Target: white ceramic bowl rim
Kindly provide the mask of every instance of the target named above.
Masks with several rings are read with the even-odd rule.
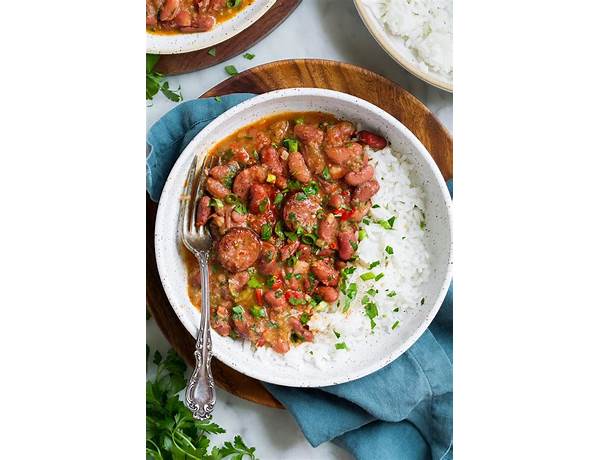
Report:
[[[243,367],[228,356],[220,353],[219,349],[213,345],[213,352],[215,357],[230,367],[244,374],[259,380],[281,385],[299,387],[319,387],[343,383],[369,375],[395,360],[414,344],[427,328],[437,313],[444,299],[451,281],[453,256],[451,199],[445,182],[433,158],[412,132],[399,121],[383,110],[367,101],[347,94],[331,90],[316,88],[288,88],[261,94],[236,105],[216,118],[194,137],[183,151],[173,167],[165,184],[157,212],[155,237],[156,259],[161,281],[171,305],[178,296],[167,276],[168,271],[160,250],[161,236],[158,229],[162,228],[163,217],[167,207],[179,205],[162,198],[166,196],[171,199],[180,193],[173,194],[172,188],[181,189],[182,185],[175,182],[175,173],[187,164],[195,153],[197,147],[210,132],[213,127],[219,125],[223,119],[230,119],[251,107],[269,100],[290,96],[313,96],[338,99],[353,104],[359,103],[363,108],[383,118],[402,133],[416,149],[420,156],[430,167],[443,198],[448,214],[449,249],[447,267],[438,267],[445,272],[441,287],[426,318],[404,342],[388,355],[374,361],[357,371],[334,377],[324,377],[307,382],[294,377],[286,379],[274,378],[256,371],[253,367]],[[195,337],[197,325],[193,324],[174,307],[175,313],[191,335]],[[297,372],[290,367],[290,374]]]
[[[259,19],[275,4],[276,0],[253,0],[255,1],[231,18],[221,23],[215,25],[213,29],[206,32],[179,34],[155,34],[146,32],[146,52],[152,54],[177,54],[195,51],[211,47],[223,42],[235,36],[253,24]]]

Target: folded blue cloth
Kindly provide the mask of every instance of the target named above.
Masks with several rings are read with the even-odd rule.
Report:
[[[416,459],[452,460],[453,456],[452,443],[452,286],[447,297],[431,325],[410,349],[389,365],[370,375],[348,383],[316,389],[301,389],[265,384],[266,388],[292,413],[309,442],[314,446],[330,440],[347,449],[359,460]],[[182,103],[166,114],[150,128],[147,137],[149,152],[147,159],[147,190],[152,200],[158,200],[168,174],[181,152],[193,137],[219,114],[254,95],[246,93],[224,96],[218,100],[212,98],[195,100]],[[452,193],[451,180],[448,185]]]

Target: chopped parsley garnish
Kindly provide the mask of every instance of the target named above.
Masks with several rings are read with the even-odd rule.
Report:
[[[247,214],[247,209],[245,204],[240,200],[238,196],[234,194],[231,194],[226,197],[225,196],[225,201],[227,204],[231,204],[234,206],[234,210],[240,214]]]
[[[399,324],[399,321],[396,321],[392,326],[391,330],[392,329],[393,330],[397,328]]]
[[[255,305],[255,306],[252,307],[250,311],[253,317],[258,318],[264,318],[267,316],[264,308]]]
[[[302,192],[298,192],[295,197],[296,201],[305,201],[307,198],[306,194]]]
[[[217,53],[216,52],[216,48],[214,47],[210,49],[209,49],[207,53],[208,54],[214,57],[215,57]]]
[[[254,59],[255,55],[256,54],[249,53],[245,53],[243,56],[245,59],[250,60]]]
[[[230,8],[238,7],[241,4],[242,0],[227,0],[227,7]]]
[[[268,205],[268,198],[265,198],[259,202],[259,211],[260,213],[264,213],[265,212]]]
[[[369,302],[364,306],[366,315],[370,320],[371,329],[373,329],[376,325],[374,318],[378,316],[378,310],[376,304],[372,302]]]
[[[286,231],[284,233],[287,238],[291,241],[297,241],[298,238],[296,234],[297,233]]]
[[[295,124],[304,124],[304,119],[301,117],[294,119]]]
[[[232,76],[238,75],[239,73],[234,65],[228,65],[224,68],[226,72],[227,73]]]
[[[298,150],[299,144],[298,140],[294,139],[287,138],[282,141],[282,143],[290,153],[297,152]]]
[[[426,222],[423,220],[421,220],[420,223],[420,227],[422,230],[425,229],[426,225]]]
[[[281,192],[278,192],[275,197],[274,199],[274,203],[275,205],[279,205],[283,200],[284,196]]]
[[[378,292],[379,291],[373,288],[371,288],[366,292],[370,295],[373,296],[377,294]]]
[[[392,229],[396,217],[394,216],[391,217],[391,218],[387,220],[383,220],[383,219],[377,221],[377,223],[385,229]]]
[[[215,101],[220,103],[222,100],[220,96],[215,96],[214,99]]]
[[[242,319],[243,313],[244,313],[244,309],[241,305],[237,305],[232,308],[233,315],[232,315],[234,319],[238,319],[238,320]]]
[[[334,330],[333,331],[333,332],[337,339],[338,338],[339,338],[341,334],[338,332]]]
[[[394,254],[393,248],[392,247],[388,245],[387,247],[386,245],[385,252],[390,255]]]
[[[397,292],[396,294],[396,291],[392,291],[388,293],[387,296],[388,297],[392,297],[396,296]]]
[[[260,288],[264,285],[263,284],[253,276],[249,279],[248,283],[248,287],[255,289]]]
[[[423,297],[420,302],[420,305],[424,305],[425,299],[424,297]]]
[[[266,286],[270,288],[273,286],[276,280],[276,279],[273,275],[269,275],[269,276],[265,282]]]
[[[303,192],[308,196],[315,195],[319,192],[318,185],[315,181],[310,181],[306,186],[302,187]]]
[[[267,241],[271,238],[272,232],[271,226],[267,223],[266,223],[262,225],[261,230],[261,238],[263,241]]]
[[[306,304],[306,300],[303,298],[299,298],[291,296],[288,301],[291,305],[295,306],[298,305],[302,305]]]
[[[381,207],[377,204],[374,204],[372,207],[374,209],[379,208]]]
[[[209,202],[209,206],[217,208],[221,208],[224,206],[222,201],[220,199],[216,198],[211,198]]]
[[[374,261],[376,262],[372,262],[369,266],[369,269],[371,269],[379,265],[380,265],[380,261]]]
[[[306,325],[309,321],[310,319],[310,315],[307,313],[305,312],[304,311],[300,317],[300,321],[302,325]]]
[[[348,348],[345,342],[335,343],[335,348],[339,350],[344,349],[348,349]]]
[[[329,181],[331,180],[331,176],[328,167],[326,166],[323,170],[321,175],[325,180]]]
[[[362,241],[366,236],[366,231],[364,229],[360,229],[358,233],[358,241]]]
[[[384,273],[382,273],[384,272],[380,273],[375,277],[375,281],[379,281],[380,279],[384,277]]]
[[[285,236],[283,231],[282,228],[282,222],[278,220],[275,226],[274,232],[279,239],[284,239]]]
[[[351,244],[352,249],[356,251],[358,248],[358,244],[354,241],[350,241],[350,246]]]

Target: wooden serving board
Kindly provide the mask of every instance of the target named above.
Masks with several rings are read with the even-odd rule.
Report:
[[[445,179],[452,178],[453,152],[452,137],[443,125],[419,100],[390,80],[360,67],[333,61],[307,59],[278,61],[252,68],[224,81],[200,97],[212,97],[237,92],[262,93],[277,89],[296,87],[316,87],[337,90],[362,98],[378,106],[398,119],[417,136],[434,158]],[[189,364],[193,365],[194,340],[180,322],[170,305],[162,287],[156,266],[154,251],[154,227],[157,205],[147,197],[147,262],[147,305],[162,332],[173,347]],[[223,389],[239,397],[270,407],[283,407],[257,380],[239,373],[215,359],[211,364],[216,383]]]
[[[226,41],[214,46],[216,50],[215,56],[207,54],[212,47],[187,53],[168,55],[161,55],[154,69],[164,75],[174,75],[187,73],[213,66],[229,59],[242,53],[267,36],[293,12],[302,0],[277,0],[275,4],[260,18],[249,27]]]

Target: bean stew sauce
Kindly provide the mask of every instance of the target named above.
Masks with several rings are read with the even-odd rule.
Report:
[[[217,23],[221,23],[230,19],[253,2],[255,0],[146,0],[146,26],[148,31],[165,34],[205,32],[211,30]]]
[[[207,225],[214,239],[210,259],[211,325],[219,335],[250,340],[256,347],[267,346],[280,353],[286,353],[293,344],[314,340],[308,324],[314,311],[322,311],[338,299],[342,271],[353,259],[357,245],[359,225],[371,206],[371,197],[380,190],[364,146],[380,149],[387,145],[385,138],[366,131],[357,132],[353,124],[319,112],[285,113],[263,119],[239,130],[216,145],[208,154],[216,157],[215,165],[208,171],[205,192],[196,211],[198,225]],[[187,252],[188,290],[193,304],[200,307],[200,278],[197,263]]]

